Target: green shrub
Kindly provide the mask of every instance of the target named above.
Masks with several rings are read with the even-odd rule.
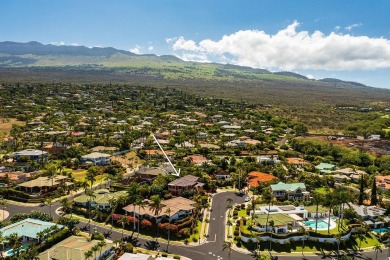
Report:
[[[133,253],[134,246],[130,243],[126,243],[123,247],[124,251],[127,253]]]
[[[194,242],[198,242],[198,239],[195,237],[193,237],[192,240]]]
[[[164,252],[162,253],[162,257],[168,257],[168,254]]]
[[[174,255],[173,258],[176,259],[180,259],[180,256],[176,255]]]

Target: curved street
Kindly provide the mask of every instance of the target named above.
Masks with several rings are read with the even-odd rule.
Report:
[[[199,245],[192,245],[188,246],[173,244],[169,244],[169,253],[182,255],[194,260],[213,260],[228,259],[235,260],[254,259],[254,254],[246,254],[232,250],[230,256],[228,250],[222,250],[225,239],[226,221],[226,213],[227,199],[230,198],[233,200],[233,204],[239,204],[244,203],[244,196],[237,196],[233,191],[214,194],[212,201],[212,207],[207,240],[203,243]],[[10,217],[18,213],[24,213],[36,210],[52,214],[55,220],[59,217],[55,212],[60,206],[59,202],[54,203],[51,208],[48,206],[35,206],[16,204],[9,202],[6,206],[6,210],[10,213]],[[137,246],[161,252],[167,249],[167,245],[165,242],[156,242],[155,240],[145,239],[141,237],[136,238],[137,233],[134,233],[132,237],[125,234],[128,240],[132,242]],[[122,238],[122,233],[111,229],[91,224],[91,228],[95,231],[109,234],[108,239],[113,240]],[[273,255],[278,257],[278,259],[302,259],[302,255],[297,253],[291,254],[279,254],[274,252]],[[376,259],[376,253],[372,251],[355,255],[353,259]],[[306,259],[337,259],[336,255],[305,255]],[[384,248],[382,252],[378,254],[378,259],[383,260],[387,259],[388,251]],[[85,222],[80,222],[79,227],[83,228],[89,225]]]

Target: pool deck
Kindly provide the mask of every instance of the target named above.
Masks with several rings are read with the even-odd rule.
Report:
[[[330,227],[329,229],[333,229],[337,227],[336,222],[332,219],[330,219]],[[327,224],[328,225],[328,219],[318,218],[318,221],[321,221]],[[315,229],[315,223],[314,224],[312,227],[305,224],[305,222],[302,222],[303,226],[306,227],[310,228]],[[326,230],[328,230],[328,227],[327,225],[327,227],[323,228],[318,227],[317,230],[321,231]],[[315,219],[310,218],[310,219],[307,220],[310,221],[314,221],[314,222],[317,220]]]

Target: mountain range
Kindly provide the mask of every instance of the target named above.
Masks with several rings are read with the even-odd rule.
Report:
[[[184,61],[172,55],[157,56],[152,54],[140,55],[130,52],[113,48],[108,48],[76,46],[58,46],[36,42],[20,43],[8,41],[0,43],[0,84],[5,83],[27,82],[34,83],[91,84],[133,84],[160,87],[171,87],[200,96],[241,100],[256,104],[273,105],[280,107],[286,107],[287,111],[301,107],[296,112],[299,118],[301,112],[309,108],[316,109],[324,105],[333,107],[341,105],[350,106],[377,106],[386,107],[390,106],[390,90],[369,87],[359,83],[330,78],[319,80],[309,79],[302,75],[291,72],[271,72],[267,70],[228,64],[204,63]]]

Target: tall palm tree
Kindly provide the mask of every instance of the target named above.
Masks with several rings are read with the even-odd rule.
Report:
[[[160,213],[163,207],[162,201],[161,200],[159,196],[160,195],[154,195],[150,197],[151,201],[149,205],[150,209],[153,210],[154,213],[156,217],[157,231],[157,235],[159,235],[159,226],[157,221],[157,217]]]
[[[335,201],[333,194],[334,193],[327,193],[326,196],[326,201],[329,206],[328,219],[328,223],[330,223],[330,221],[332,206],[334,205]],[[330,225],[328,225],[328,232],[330,235]]]
[[[45,201],[45,204],[49,206],[49,212],[50,216],[52,216],[51,209],[51,208],[54,203],[53,204],[53,199],[49,197],[49,199],[48,197]]]
[[[267,221],[269,221],[269,217],[271,209],[270,209],[272,201],[273,201],[273,195],[271,190],[269,189],[267,190],[266,191],[266,192],[262,194],[263,199],[268,203],[268,209],[266,221],[266,226],[265,230],[267,233],[268,229],[268,226],[267,226],[269,222]]]
[[[114,197],[110,198],[109,200],[111,211],[111,229],[112,229],[114,224],[113,223],[113,217],[112,217],[115,212],[117,205],[117,199]]]
[[[376,253],[376,255],[375,260],[377,260],[379,251],[381,254],[382,252],[381,245],[380,244],[376,244],[374,247],[374,249]]]
[[[339,252],[340,248],[340,243],[342,239],[342,237],[340,233],[338,233],[335,237],[337,241],[337,254],[339,259],[340,257],[340,250]]]
[[[232,250],[232,242],[228,241],[225,241],[223,244],[223,249],[222,249],[224,252],[225,248],[228,252],[228,258],[230,259],[231,254]]]
[[[124,233],[124,229],[127,224],[128,226],[129,221],[127,217],[128,216],[124,216],[118,221],[122,226],[122,240],[123,242]]]
[[[90,227],[91,217],[91,206],[92,198],[96,198],[96,196],[93,191],[92,189],[86,189],[85,192],[86,196],[88,196],[88,224]],[[91,229],[89,229],[89,234],[91,234]]]
[[[4,238],[7,242],[8,245],[15,251],[16,251],[16,256],[19,256],[19,254],[22,244],[23,246],[22,240],[23,239],[16,234],[15,232]]]
[[[170,241],[170,231],[171,227],[170,226],[171,222],[170,217],[171,219],[171,210],[169,207],[165,212],[166,215],[167,213],[168,217],[168,240],[167,247],[166,251],[168,252],[169,245]]]
[[[313,202],[316,206],[316,218],[315,231],[317,234],[318,224],[318,211],[319,205],[322,201],[322,195],[316,192],[313,195],[312,202],[313,200]]]
[[[4,249],[3,243],[4,241],[3,233],[0,231],[0,244],[1,248],[0,246],[0,251],[3,251]]]
[[[138,206],[138,232],[137,237],[139,236],[140,232],[141,216],[140,211],[141,213],[141,208],[144,209],[146,204],[141,198],[137,198],[139,199],[136,202],[136,203]]]
[[[94,258],[96,259],[96,254],[99,250],[99,245],[97,244],[95,245],[91,248],[91,249],[94,254]]]
[[[299,228],[299,232],[303,234],[302,243],[302,258],[305,259],[304,252],[305,242],[307,233],[306,229],[302,226]]]
[[[269,250],[271,253],[272,249],[272,238],[274,225],[275,225],[273,220],[271,220],[269,221],[269,225],[271,228],[271,232],[270,239]]]
[[[92,257],[93,253],[93,252],[89,250],[89,251],[84,252],[85,260],[87,260]]]
[[[107,244],[105,240],[103,240],[99,242],[98,245],[100,249],[100,256],[102,254],[102,250]]]

